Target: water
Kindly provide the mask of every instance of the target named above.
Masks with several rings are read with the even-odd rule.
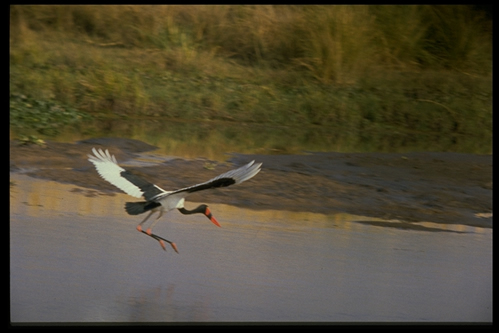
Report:
[[[11,187],[10,250],[10,312],[12,322],[238,322],[265,321],[294,322],[322,321],[333,322],[439,322],[492,322],[492,229],[458,227],[459,233],[452,229],[435,232],[393,229],[353,222],[363,218],[346,215],[325,216],[320,214],[246,210],[225,205],[209,205],[222,227],[218,229],[202,216],[185,216],[173,211],[164,216],[154,232],[177,243],[180,255],[170,249],[165,253],[157,242],[134,229],[140,218],[126,215],[122,204],[131,197],[124,195],[95,195],[95,191],[11,174],[15,185]]]
[[[443,136],[439,133],[423,133],[407,130],[387,131],[381,128],[371,132],[362,131],[360,139],[355,130],[346,130],[341,125],[336,128],[310,125],[297,127],[217,121],[183,121],[161,118],[138,118],[136,119],[115,119],[87,121],[74,127],[69,126],[56,136],[44,136],[36,132],[23,134],[31,134],[46,140],[65,142],[73,142],[85,139],[100,137],[116,137],[136,139],[158,147],[155,153],[186,158],[196,158],[200,156],[213,160],[224,161],[228,158],[227,152],[259,154],[300,154],[305,151],[326,152],[399,152],[422,151],[446,151],[483,153],[483,144],[467,145],[461,141],[471,140],[469,137]],[[18,138],[19,134],[13,129],[10,134],[11,138]]]

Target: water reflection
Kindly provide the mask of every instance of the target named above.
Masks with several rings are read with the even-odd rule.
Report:
[[[226,205],[211,205],[223,228],[216,228],[203,218],[190,218],[171,212],[157,226],[157,233],[171,238],[178,243],[180,254],[162,251],[155,241],[134,231],[136,217],[127,216],[123,210],[123,202],[131,198],[124,195],[104,196],[70,185],[55,183],[14,175],[11,190],[10,250],[11,320],[17,322],[41,321],[56,322],[160,322],[185,321],[492,321],[492,230],[486,229],[465,233],[404,230],[352,222],[362,218],[345,215],[329,216],[320,214],[246,210]]]
[[[443,136],[439,133],[414,133],[410,130],[402,131],[387,131],[383,127],[370,132],[353,129],[347,132],[343,127],[306,126],[296,127],[216,121],[184,121],[160,118],[141,118],[139,119],[100,119],[83,123],[76,128],[69,128],[55,137],[46,137],[45,139],[66,142],[73,142],[94,137],[123,137],[139,140],[159,147],[158,154],[195,158],[202,156],[212,160],[225,161],[227,157],[226,152],[232,152],[262,154],[299,154],[304,151],[369,152],[400,152],[428,150],[437,151],[462,151],[463,147],[472,147],[468,144],[462,146],[460,140],[469,140],[469,137],[462,138],[450,136]],[[16,133],[11,133],[11,137],[16,137]]]
[[[154,322],[177,321],[209,321],[209,310],[206,302],[202,298],[193,302],[194,303],[187,307],[176,303],[175,290],[175,284],[170,283],[164,288],[163,286],[145,287],[138,288],[132,291],[128,296],[122,295],[116,298],[117,310],[122,311],[121,315],[117,314],[118,318],[124,316],[126,317],[126,321],[133,322]]]
[[[125,201],[131,199],[127,195],[119,193],[115,194],[104,194],[94,190],[79,188],[75,186],[63,184],[52,181],[44,181],[32,178],[22,175],[18,175],[10,179],[14,181],[14,186],[11,186],[11,195],[10,206],[11,214],[17,214],[36,217],[57,215],[62,216],[68,213],[76,213],[80,215],[106,216],[111,212],[117,212],[123,209]],[[100,197],[108,197],[109,200],[94,200],[97,195]]]

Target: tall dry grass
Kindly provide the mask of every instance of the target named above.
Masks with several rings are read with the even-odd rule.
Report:
[[[233,58],[246,63],[273,67],[304,68],[321,81],[340,83],[353,83],[369,69],[387,65],[402,67],[428,66],[453,68],[484,72],[490,59],[491,41],[491,28],[479,13],[467,6],[341,6],[12,6],[11,11],[11,40],[22,41],[27,30],[70,33],[76,38],[87,38],[102,45],[114,43],[126,47],[155,47],[165,49],[178,48],[187,54],[200,50]]]
[[[491,113],[492,33],[491,20],[470,6],[250,6],[93,6],[31,6],[10,6],[10,90],[42,100],[53,99],[94,114],[154,115],[187,119],[213,119],[278,124],[335,126],[339,124],[354,137],[360,138],[368,133],[386,133],[397,129],[439,132],[448,137],[456,131],[461,135],[479,135],[481,142],[491,137]],[[432,121],[437,114],[438,124]]]

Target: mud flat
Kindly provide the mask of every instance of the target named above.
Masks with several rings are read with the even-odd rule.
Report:
[[[88,188],[87,196],[120,191],[99,177],[87,157],[93,147],[108,148],[123,166],[165,189],[175,189],[201,182],[253,159],[263,163],[261,173],[243,186],[236,186],[230,189],[220,189],[192,195],[191,200],[236,205],[253,209],[271,209],[314,212],[328,214],[343,212],[353,214],[400,221],[407,223],[422,221],[440,223],[461,224],[480,227],[492,228],[492,155],[423,152],[415,153],[308,153],[301,155],[250,155],[232,154],[226,163],[199,158],[192,160],[154,155],[155,147],[136,140],[111,138],[85,140],[75,143],[64,143],[48,142],[44,145],[22,145],[16,141],[10,141],[10,171],[28,174],[29,176],[69,183]]]

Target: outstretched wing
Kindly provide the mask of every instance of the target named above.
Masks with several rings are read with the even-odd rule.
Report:
[[[237,169],[231,170],[220,175],[206,182],[202,183],[192,186],[170,192],[168,194],[173,194],[182,192],[186,192],[186,196],[191,193],[198,191],[215,188],[228,186],[241,183],[255,176],[260,170],[262,163],[254,164],[254,161],[252,161],[247,164]],[[163,195],[159,194],[156,199],[158,199]]]
[[[93,163],[97,171],[102,178],[131,196],[138,198],[143,196],[147,201],[159,195],[169,193],[157,186],[127,171],[118,165],[115,156],[110,154],[108,150],[104,151],[101,149],[92,148],[94,155],[88,155],[89,161]]]

